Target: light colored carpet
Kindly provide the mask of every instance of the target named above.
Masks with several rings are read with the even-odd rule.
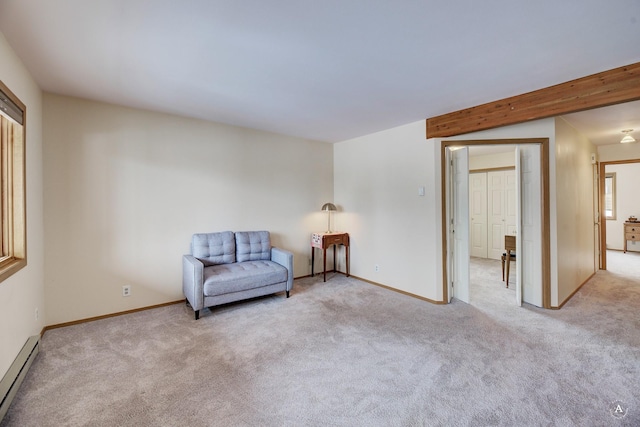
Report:
[[[514,292],[503,287],[499,262],[475,263],[470,305],[455,301],[448,305],[435,305],[340,275],[329,275],[325,284],[321,277],[296,280],[290,300],[278,295],[203,311],[200,321],[193,320],[193,311],[181,304],[49,331],[42,339],[42,349],[1,426],[465,426],[640,426],[640,267],[627,267],[634,261],[640,266],[640,254],[613,254],[609,259],[611,271],[599,272],[562,310],[544,310],[530,306],[516,307]],[[611,410],[615,401],[627,412],[623,418],[614,417]]]

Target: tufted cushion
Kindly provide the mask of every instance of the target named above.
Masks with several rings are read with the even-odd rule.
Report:
[[[288,273],[286,268],[272,261],[259,260],[257,261],[249,261],[238,263],[205,267],[203,272],[204,284],[203,292],[205,296],[215,296],[235,292],[239,292],[279,283],[286,282]]]
[[[206,265],[210,265],[234,263],[236,260],[235,252],[236,248],[234,233],[229,230],[224,232],[210,233],[204,233],[194,234],[192,238],[192,255],[201,261]]]
[[[264,260],[271,260],[271,252],[270,235],[268,231],[252,231],[250,232],[235,232],[237,258],[237,262]]]

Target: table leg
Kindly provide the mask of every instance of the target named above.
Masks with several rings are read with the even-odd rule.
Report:
[[[345,247],[346,266],[346,276],[349,277],[349,256],[350,246],[348,245],[346,246]]]
[[[323,268],[324,280],[322,281],[326,282],[326,248],[323,248]]]
[[[333,268],[334,266],[333,272],[336,272],[337,270],[336,259],[336,255],[337,245],[334,244],[333,247]]]
[[[507,251],[506,262],[506,286],[508,289],[509,283],[510,262],[511,256],[510,251]]]
[[[312,245],[311,249],[312,253],[311,260],[311,277],[315,276],[314,275],[314,261],[315,249]]]

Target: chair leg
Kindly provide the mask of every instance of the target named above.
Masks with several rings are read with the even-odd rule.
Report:
[[[504,282],[505,278],[505,256],[504,253],[501,257],[502,275],[502,279]]]

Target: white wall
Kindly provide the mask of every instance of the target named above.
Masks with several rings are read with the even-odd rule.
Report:
[[[437,281],[438,255],[441,250],[441,236],[438,232],[438,205],[439,189],[435,185],[437,172],[433,167],[437,160],[435,145],[425,139],[424,120],[335,144],[334,151],[335,202],[339,205],[341,211],[335,216],[337,228],[351,235],[351,274],[378,283],[433,300],[442,300],[442,284]],[[425,187],[425,196],[419,196],[419,187]],[[379,271],[375,272],[375,265],[379,265]]]
[[[594,167],[591,162],[591,153],[596,153],[596,147],[562,119],[556,119],[556,172],[557,176],[556,195],[557,202],[558,288],[558,303],[561,304],[597,270],[594,261],[595,241],[594,219],[593,215],[594,209]]]
[[[499,168],[515,167],[515,145],[507,152],[490,154],[472,155],[469,156],[469,171],[477,170]]]
[[[640,199],[638,196],[638,183],[640,183],[640,163],[631,163],[627,164],[618,164],[606,165],[606,172],[616,172],[616,220],[606,220],[606,227],[607,249],[623,250],[623,223],[632,215],[640,218]],[[640,251],[640,242],[627,241],[627,251]]]
[[[622,144],[621,143],[601,146],[597,146],[598,158],[599,162],[606,162],[624,160],[640,159],[640,143],[636,143]]]
[[[43,279],[44,275],[43,242],[42,147],[42,97],[41,92],[26,69],[7,43],[4,37],[0,32],[0,79],[26,106],[27,111],[26,146],[27,248],[27,266],[0,284],[0,378],[4,375],[29,336],[40,334],[44,326],[45,309]],[[39,310],[39,320],[35,319],[35,309]]]
[[[46,289],[47,323],[51,325],[182,299],[181,276],[181,255],[188,252],[191,235],[196,232],[256,230],[264,229],[272,232],[272,244],[294,252],[294,273],[296,277],[309,274],[310,232],[325,228],[325,218],[319,210],[323,203],[333,200],[333,149],[331,144],[266,133],[235,127],[49,94],[44,94],[45,165]],[[122,285],[132,285],[131,297],[121,297]]]
[[[345,210],[336,216],[338,227],[351,234],[352,273],[356,276],[436,301],[443,300],[442,263],[442,213],[440,173],[440,139],[425,140],[424,120],[336,144],[334,149],[335,187],[336,202]],[[554,120],[548,119],[446,139],[451,140],[534,138],[548,138],[554,148]],[[555,192],[552,188],[552,236],[554,232]],[[425,197],[418,196],[418,187],[425,187]],[[557,284],[553,279],[555,272],[552,264],[552,293]],[[376,264],[380,266],[380,272],[373,271]],[[552,171],[551,183],[555,182],[555,175]],[[552,243],[552,259],[556,248]],[[554,152],[549,155],[554,162]]]

